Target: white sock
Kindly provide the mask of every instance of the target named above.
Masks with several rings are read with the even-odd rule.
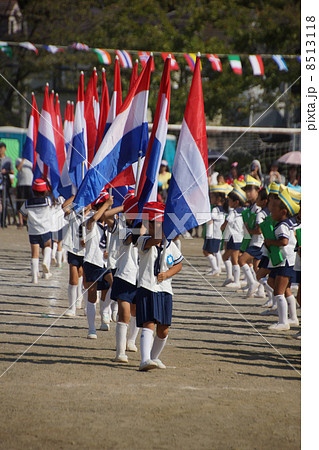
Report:
[[[32,281],[33,283],[37,283],[38,281],[39,263],[39,258],[32,258],[31,261],[31,265]]]
[[[273,288],[267,283],[267,279],[263,279],[259,281],[263,284],[263,285],[266,291],[269,295],[269,296],[273,295]]]
[[[107,319],[107,306],[108,306],[105,300],[103,302],[101,299],[100,304],[100,313],[102,322],[104,322],[109,323],[109,319]],[[104,319],[106,320],[103,320]]]
[[[223,263],[225,264],[226,272],[226,277],[227,279],[231,279],[232,277],[232,264],[230,260],[227,260]]]
[[[250,268],[254,281],[257,281],[256,274],[255,270],[254,270],[253,266],[250,266]]]
[[[56,258],[57,250],[58,245],[57,242],[53,242],[53,246],[52,251],[51,258],[54,259]]]
[[[96,303],[92,303],[88,301],[87,304],[87,317],[89,328],[89,333],[94,333],[96,332],[95,325],[96,305]]]
[[[153,341],[153,332],[151,329],[147,328],[142,328],[142,330],[140,340],[141,361],[142,363],[147,361],[151,359],[151,352]]]
[[[233,265],[232,267],[232,271],[234,278],[234,283],[239,284],[240,280],[240,266],[238,265]]]
[[[288,322],[288,307],[286,299],[284,295],[277,295],[273,297],[276,299],[277,303],[277,307],[279,322],[281,324],[287,324]]]
[[[273,305],[271,309],[273,310],[277,310],[277,299],[275,295],[273,293],[272,296]]]
[[[81,310],[83,298],[83,276],[82,276],[78,278],[77,293],[77,302],[76,307]]]
[[[247,281],[248,287],[251,287],[253,284],[254,283],[254,279],[249,266],[248,264],[244,264],[242,267],[244,273]]]
[[[88,296],[88,291],[84,291],[83,295],[84,305],[83,304],[84,311],[85,316],[87,312]]]
[[[168,336],[165,337],[167,338],[161,339],[156,334],[153,343],[153,345],[151,351],[151,360],[158,359],[167,341]]]
[[[108,309],[110,306],[112,301],[111,296],[111,287],[110,287],[107,292],[105,300],[106,306]]]
[[[135,344],[136,339],[139,331],[139,327],[136,326],[136,318],[135,316],[131,316],[129,325],[128,332],[127,340]]]
[[[296,300],[294,296],[295,295],[291,295],[287,297],[286,298],[288,305],[288,315],[290,320],[296,321],[298,320],[296,308]]]
[[[265,296],[265,293],[263,284],[259,283],[259,285],[257,291],[257,295],[263,297]]]
[[[50,273],[51,254],[51,247],[46,247],[44,248],[43,259],[43,265],[45,265]]]
[[[217,262],[218,266],[218,269],[220,272],[223,266],[223,261],[220,251],[218,251],[216,255]]]
[[[62,251],[57,251],[56,255],[57,263],[57,267],[62,267]]]
[[[63,262],[67,262],[67,252],[63,247],[62,252],[63,258]]]
[[[123,322],[117,322],[116,327],[116,356],[124,355],[125,354],[126,346],[126,338],[127,334],[128,324],[127,324]]]
[[[76,312],[77,291],[77,285],[73,285],[69,284],[68,287],[68,294],[69,308],[69,312],[74,313]]]
[[[217,261],[215,256],[213,254],[209,254],[208,256],[207,254],[207,258],[209,262],[209,263],[211,266],[213,271],[218,271]]]

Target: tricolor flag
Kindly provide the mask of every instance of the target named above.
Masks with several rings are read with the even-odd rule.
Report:
[[[184,56],[186,60],[191,71],[194,72],[195,65],[196,59],[196,54],[194,53],[184,53]]]
[[[35,149],[36,149],[37,138],[39,123],[39,113],[34,93],[32,91],[32,107],[30,116],[29,121],[27,133],[26,140],[23,147],[22,158],[26,159],[33,164],[33,171],[36,163],[36,153]]]
[[[127,51],[123,50],[116,50],[116,53],[119,58],[120,62],[122,68],[133,68],[133,65],[132,60],[130,55]]]
[[[70,47],[76,50],[83,51],[88,51],[90,50],[88,45],[82,43],[76,42],[74,42]]]
[[[60,174],[61,174],[64,164],[66,155],[65,148],[64,133],[61,113],[60,108],[60,103],[58,94],[56,94],[55,109],[57,131],[55,135],[57,157],[59,169]]]
[[[104,186],[130,165],[137,161],[141,149],[144,156],[148,141],[147,107],[148,103],[150,75],[151,73],[151,58],[147,64],[142,71],[135,85],[129,93],[124,102],[118,114],[115,118],[96,153],[88,171],[80,187],[74,200],[78,211],[96,199]]]
[[[280,55],[272,55],[272,59],[275,61],[278,66],[280,71],[288,71],[288,69],[283,57]]]
[[[116,55],[115,60],[114,82],[113,93],[107,119],[105,126],[104,132],[104,136],[110,127],[110,126],[118,113],[121,107],[122,103],[122,98],[121,81],[120,70],[119,59]]]
[[[47,50],[49,52],[54,54],[59,52],[63,52],[64,50],[65,49],[52,45],[43,45],[43,48]]]
[[[256,75],[264,75],[264,67],[263,62],[261,56],[257,55],[250,55],[249,58],[253,70],[253,74]]]
[[[230,65],[232,69],[235,74],[242,75],[242,65],[240,59],[241,58],[237,55],[229,55],[228,57]]]
[[[104,132],[110,107],[109,102],[109,97],[107,84],[105,76],[105,70],[103,67],[102,72],[102,89],[101,106],[100,110],[98,127],[97,131],[97,135],[95,153],[98,148],[99,148],[104,136]]]
[[[145,157],[144,163],[139,182],[137,193],[139,209],[140,214],[142,211],[145,203],[149,201],[157,201],[158,183],[159,170],[166,141],[169,118],[171,85],[170,80],[170,67],[171,59],[168,57],[165,62],[160,86],[158,98],[152,130]]]
[[[41,178],[42,175],[47,179],[51,186],[53,195],[57,198],[59,194],[57,190],[60,177],[59,165],[57,157],[54,127],[53,124],[57,120],[54,120],[55,113],[52,109],[52,104],[49,97],[49,87],[46,83],[43,106],[40,118],[39,125],[36,148],[37,158],[34,174],[34,179]]]
[[[7,42],[1,41],[0,42],[0,51],[1,51],[7,55],[7,56],[11,58],[12,56],[12,49],[8,44]]]
[[[164,61],[164,63],[169,55],[171,56],[171,71],[174,70],[178,71],[179,70],[179,66],[175,58],[172,53],[162,52],[161,54]]]
[[[88,158],[87,145],[87,133],[85,116],[84,87],[84,73],[81,72],[78,89],[74,125],[72,140],[72,147],[70,160],[69,173],[71,179],[76,188],[79,187],[87,170],[87,162]]]
[[[195,69],[184,116],[175,156],[165,209],[163,228],[166,238],[170,240],[190,229],[206,222],[211,219],[211,210],[209,198],[208,171],[207,142],[204,107],[202,86],[201,82],[200,59],[197,58]]]
[[[218,72],[222,72],[222,67],[221,62],[219,58],[216,54],[207,54],[207,57],[211,64],[213,70]]]
[[[22,42],[18,44],[20,46],[28,50],[34,51],[38,56],[38,50],[32,43],[28,42]]]
[[[74,121],[73,102],[67,101],[67,104],[65,109],[64,120],[64,125],[63,130],[64,134],[65,146],[65,150],[67,153],[69,145],[72,139],[74,123]]]
[[[111,57],[109,53],[106,50],[98,48],[92,48],[91,51],[97,54],[99,62],[102,64],[106,65],[110,65],[111,63]]]
[[[138,78],[138,60],[136,60],[132,70],[131,78],[130,79],[129,92],[133,86]]]
[[[150,52],[142,51],[138,51],[138,53],[142,68],[145,66],[149,58],[151,53]],[[151,70],[154,71],[155,69],[154,59],[151,61],[153,61]]]
[[[94,156],[97,135],[98,119],[96,122],[96,116],[99,112],[95,111],[99,103],[98,99],[97,86],[97,75],[96,68],[94,68],[87,86],[84,97],[84,101],[85,107],[84,106],[87,132],[88,163],[92,162]]]
[[[69,170],[72,147],[71,143],[72,139],[74,122],[74,107],[73,102],[68,101],[66,107],[65,113],[64,128],[64,135],[66,151],[66,156],[65,161],[60,178],[58,190],[61,195],[66,199],[70,198],[74,194],[76,193],[76,189],[71,180],[69,176]]]

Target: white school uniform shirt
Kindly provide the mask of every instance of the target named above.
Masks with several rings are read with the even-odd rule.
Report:
[[[28,200],[23,204],[20,210],[23,216],[27,218],[28,231],[29,235],[41,235],[46,233],[51,232],[52,222],[52,211],[51,207],[52,203],[50,197],[43,197],[39,198],[35,197]]]
[[[111,233],[109,242],[107,268],[110,269],[116,269],[117,261],[119,254],[120,241],[119,238],[120,232],[124,229],[126,225],[125,223],[125,219],[122,213],[119,213],[118,217],[114,219],[114,224],[113,228],[109,232]]]
[[[227,224],[222,235],[225,242],[227,242],[230,238],[230,232],[228,222]],[[233,212],[233,208],[229,208],[228,216],[227,217],[227,213],[225,216],[225,220],[228,220],[229,213],[230,214],[232,210]]]
[[[144,248],[147,241],[152,236],[146,235],[138,237],[137,246],[139,253],[139,270],[138,287],[142,287],[153,292],[165,292],[173,295],[172,285],[172,277],[165,280],[159,283],[154,273],[155,263],[159,254],[155,245],[147,249]],[[170,241],[167,245],[164,264],[163,265],[163,272],[165,272],[175,265],[179,263],[183,260],[183,256],[173,241]],[[161,254],[161,259],[163,256],[163,248]]]
[[[288,245],[279,247],[280,250],[283,257],[283,262],[275,266],[273,266],[270,258],[268,267],[270,268],[277,267],[281,267],[285,266],[287,260],[289,266],[294,266],[296,254],[294,250],[296,243],[296,239],[294,233],[294,226],[290,219],[287,219],[278,223],[274,228],[274,232],[277,239],[283,237],[288,239]]]
[[[256,221],[256,225],[260,225],[270,213],[269,209],[267,207],[263,209],[259,209],[261,210],[257,212]],[[260,235],[252,235],[251,241],[250,242],[250,246],[255,246],[260,248],[263,246],[264,240],[263,234],[258,234]]]
[[[88,262],[102,268],[106,267],[107,260],[104,256],[104,251],[107,249],[102,249],[100,246],[101,241],[104,236],[104,232],[106,234],[105,239],[107,239],[107,226],[104,226],[95,221],[94,220],[91,230],[88,230],[86,225],[85,245],[85,249],[84,262]]]
[[[228,224],[226,225],[228,226],[229,238],[232,237],[234,243],[241,243],[244,237],[244,224],[241,212],[245,209],[242,207],[238,207],[240,208],[233,209],[229,214],[226,220],[227,220]]]
[[[70,214],[65,217],[66,221],[68,225],[67,231],[64,237],[62,245],[65,250],[70,252],[78,256],[85,256],[85,247],[82,246],[80,242],[84,237],[82,231],[80,231],[81,224],[94,214],[91,210],[83,219],[83,213],[76,214],[73,209]]]
[[[222,239],[222,234],[221,227],[225,220],[226,214],[222,206],[214,206],[211,213],[211,219],[212,220],[207,223],[206,232],[206,239]]]
[[[124,238],[119,237],[119,243],[118,258],[116,264],[116,271],[114,276],[124,280],[132,285],[136,285],[138,276],[138,250],[136,246],[132,243],[127,243],[127,239],[132,235],[132,231],[127,228]]]
[[[64,212],[62,206],[64,202],[64,198],[61,196],[59,196],[55,203],[55,204],[52,205],[52,230],[50,231],[55,232],[61,230],[67,223],[64,216]]]

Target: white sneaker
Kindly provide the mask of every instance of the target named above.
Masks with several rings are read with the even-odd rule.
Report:
[[[97,336],[96,331],[89,331],[88,336],[87,334],[87,339],[97,339]]]
[[[137,350],[137,347],[133,341],[127,341],[127,351],[133,352],[137,352],[138,348]]]
[[[110,329],[110,325],[111,324],[107,323],[102,322],[100,328],[100,330],[105,331],[109,331]]]
[[[124,354],[119,354],[121,355],[116,356],[114,361],[117,362],[124,363],[128,363],[128,356]]]
[[[52,273],[48,272],[50,273],[43,273],[43,276],[41,276],[45,279],[48,279],[52,277]]]
[[[216,270],[217,271],[211,270],[205,274],[208,276],[218,276],[222,273],[220,271]]]
[[[49,266],[48,268],[47,264],[43,263],[42,266],[43,274],[48,274],[49,272]]]
[[[254,295],[258,288],[259,284],[260,283],[254,282],[251,287],[250,286],[246,295],[246,298],[252,297]]]
[[[31,283],[36,284],[38,284],[38,278],[39,277],[35,276],[33,277],[32,278]]]
[[[153,362],[157,364],[157,368],[162,369],[166,369],[166,367],[164,363],[161,363],[163,362],[159,359],[154,359]]]
[[[289,319],[288,317],[288,322],[290,326],[299,326],[299,322],[298,318],[294,319]]]
[[[240,287],[240,283],[231,282],[227,284],[226,287],[229,288],[239,289]]]
[[[271,308],[273,305],[273,303],[271,299],[270,298],[267,302],[262,305],[262,308]]]
[[[69,310],[67,310],[64,315],[66,317],[75,317],[76,315],[75,311]]]
[[[147,360],[147,361],[141,363],[139,367],[139,371],[148,371],[154,369],[158,367],[157,363],[151,360]]]
[[[229,278],[227,279],[226,279],[222,285],[224,287],[228,285],[228,284],[233,282],[234,281],[233,278]]]
[[[276,331],[285,331],[290,329],[290,327],[289,323],[285,324],[282,324],[278,322],[274,324],[273,324],[268,327],[269,330]]]

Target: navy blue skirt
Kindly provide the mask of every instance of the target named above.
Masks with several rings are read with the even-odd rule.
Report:
[[[278,267],[272,268],[270,270],[269,278],[276,278],[276,276],[280,276],[289,277],[291,281],[295,279],[295,275],[294,266],[289,266],[287,260],[285,266]]]
[[[295,271],[296,278],[295,282],[298,284],[302,283],[301,282],[301,271]]]
[[[221,241],[220,239],[210,238],[206,238],[204,242],[203,249],[204,250],[211,254],[213,254],[218,253],[220,246]]]
[[[77,267],[78,268],[83,266],[83,264],[84,256],[82,256],[76,255],[71,252],[68,251],[67,254],[68,264],[71,264]]]
[[[106,274],[107,273],[106,268],[100,267],[88,262],[84,262],[83,264],[83,268],[86,282],[103,282],[103,278]],[[102,289],[97,289],[100,290],[108,289],[109,285],[107,282],[105,282],[107,286]]]
[[[234,243],[232,236],[227,243],[227,250],[231,249],[236,250],[240,250],[241,244],[242,244],[241,242],[237,243]]]
[[[43,234],[37,235],[29,235],[29,240],[30,244],[39,244],[41,248],[44,248],[44,244],[52,238],[52,233],[50,232],[48,232]]]
[[[154,292],[149,290],[142,287],[137,288],[136,303],[136,323],[138,327],[142,327],[143,323],[152,322],[157,322],[163,325],[171,325],[172,315],[172,295],[168,293],[164,292]]]
[[[135,303],[136,297],[137,286],[130,283],[120,278],[115,276],[113,279],[112,289],[111,294],[111,299],[117,301],[115,300],[120,300],[125,301],[131,303]]]
[[[268,269],[269,259],[269,257],[265,255],[262,255],[261,259],[259,263],[258,268],[263,268]]]
[[[244,251],[253,257],[258,260],[261,260],[263,255],[262,254],[261,248],[256,246],[250,246]]]

